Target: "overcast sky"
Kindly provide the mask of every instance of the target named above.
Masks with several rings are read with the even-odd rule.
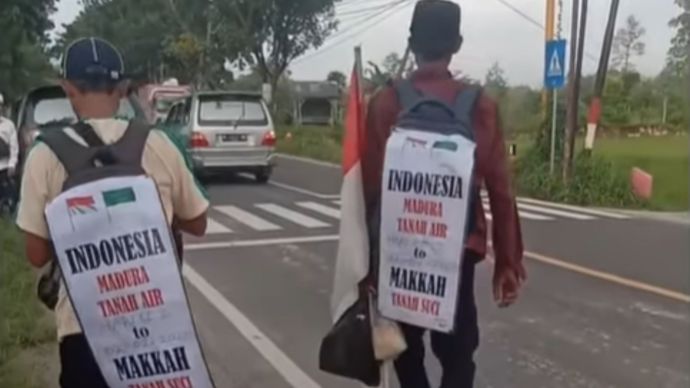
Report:
[[[498,0],[453,0],[461,5],[463,14],[461,27],[465,40],[465,46],[453,62],[452,67],[478,79],[483,79],[484,75],[493,62],[498,61],[505,70],[506,76],[511,84],[540,85],[543,71],[544,32]],[[392,8],[379,16],[372,17],[385,9],[365,10],[400,0],[344,0],[339,2],[340,31],[326,42],[320,50],[309,52],[295,62],[291,67],[293,78],[304,80],[324,80],[329,70],[339,70],[349,74],[353,61],[353,45],[362,44],[365,61],[379,62],[391,51],[404,52],[414,1],[409,0],[405,6]],[[628,15],[634,14],[647,31],[643,39],[646,44],[645,56],[634,59],[634,63],[640,72],[646,75],[655,75],[662,69],[673,32],[668,26],[668,21],[681,11],[672,0],[621,0],[617,26],[621,26]],[[590,58],[585,57],[584,72],[595,72],[601,47],[610,1],[606,0],[591,0],[589,8],[588,29],[585,49]],[[504,0],[530,17],[542,23],[545,18],[545,0]],[[71,22],[77,15],[81,7],[78,0],[58,0],[58,12],[53,16],[57,26]],[[569,28],[571,0],[563,0],[563,37],[569,37]]]

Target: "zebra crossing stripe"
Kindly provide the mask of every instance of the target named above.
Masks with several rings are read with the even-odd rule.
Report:
[[[557,203],[553,203],[544,201],[526,198],[521,198],[520,201],[528,204],[539,205],[560,209],[575,211],[582,213],[587,214],[609,218],[622,220],[631,218],[630,216],[618,213],[600,210],[597,209],[583,208],[575,206]]]
[[[255,206],[260,209],[277,216],[302,226],[308,228],[321,228],[330,226],[329,224],[279,205],[270,203],[264,204],[256,204]]]
[[[331,202],[333,202],[333,203],[340,206],[342,203],[342,201],[340,200],[335,200]]]
[[[273,231],[282,229],[283,228],[255,215],[235,206],[228,205],[230,206],[216,206],[214,209],[255,230],[260,231]]]
[[[541,213],[553,215],[562,217],[567,218],[579,220],[591,220],[595,219],[595,217],[583,214],[576,213],[553,209],[547,208],[546,207],[530,205],[522,203],[518,203],[518,208],[528,210],[537,211]]]
[[[539,221],[550,221],[554,220],[554,218],[546,216],[520,210],[518,210],[519,217],[521,218]],[[484,203],[484,210],[487,212],[486,217],[488,221],[492,219],[490,212],[490,208],[488,204]]]
[[[207,220],[207,226],[206,233],[207,235],[214,234],[218,234],[233,233],[233,231],[229,228],[209,217]]]
[[[332,208],[316,202],[298,202],[297,205],[303,208],[311,210],[316,212],[333,218],[340,219],[341,215],[341,211],[338,209]]]

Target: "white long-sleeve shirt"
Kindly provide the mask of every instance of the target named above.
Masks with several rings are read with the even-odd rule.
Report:
[[[6,158],[0,158],[0,171],[6,170],[10,168],[14,168],[17,167],[19,150],[17,132],[14,124],[11,120],[1,117],[0,118],[0,139],[8,144],[10,149],[10,156]]]

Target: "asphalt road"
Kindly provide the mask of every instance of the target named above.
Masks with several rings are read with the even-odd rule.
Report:
[[[490,292],[491,260],[485,261],[477,267],[476,291],[480,315],[481,344],[478,356],[476,387],[578,387],[673,388],[690,386],[690,310],[690,296],[688,226],[630,217],[615,213],[520,201],[529,279],[518,305],[501,311],[492,302]],[[202,342],[217,387],[341,388],[361,386],[320,372],[317,365],[319,342],[330,326],[328,306],[338,234],[340,169],[282,157],[271,184],[261,186],[239,176],[210,184],[212,202],[210,235],[202,239],[188,239],[185,271],[191,303]],[[440,371],[432,356],[427,357],[432,379],[438,382]]]

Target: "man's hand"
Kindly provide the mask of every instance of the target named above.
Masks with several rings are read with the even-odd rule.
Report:
[[[493,285],[494,299],[500,308],[504,308],[514,304],[518,297],[520,289],[526,278],[526,273],[523,267],[519,264],[519,268],[508,267],[496,268],[493,280]]]

